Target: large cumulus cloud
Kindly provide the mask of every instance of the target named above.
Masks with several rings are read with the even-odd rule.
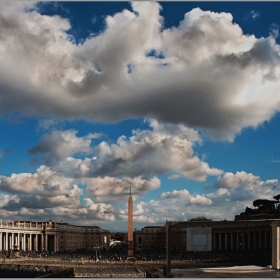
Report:
[[[90,147],[90,139],[85,140],[76,136],[74,131],[56,131],[51,134],[47,134],[42,136],[39,144],[30,150],[31,153],[42,153],[45,159],[47,164],[52,164],[55,158],[61,159],[53,164],[53,168],[61,172],[67,173],[76,178],[117,177],[121,176],[136,177],[142,176],[145,180],[153,175],[157,175],[172,172],[171,178],[183,177],[200,181],[205,181],[208,176],[214,176],[222,174],[222,170],[210,167],[195,154],[193,146],[202,142],[198,132],[183,125],[173,125],[160,123],[155,120],[148,120],[149,124],[152,130],[135,130],[131,137],[122,136],[118,138],[117,142],[112,144],[104,141],[94,147]],[[74,151],[91,151],[92,157],[81,158],[67,157],[66,156],[74,153]],[[62,153],[64,157],[59,157]]]
[[[279,80],[279,47],[272,36],[258,39],[253,35],[245,35],[240,27],[234,23],[231,15],[227,13],[217,13],[195,9],[188,11],[178,27],[163,29],[159,3],[151,2],[132,2],[132,11],[125,10],[114,15],[106,17],[106,29],[97,36],[86,39],[84,43],[78,45],[66,32],[71,28],[69,21],[58,16],[43,16],[36,9],[26,12],[20,4],[13,8],[15,4],[4,5],[0,13],[0,94],[1,98],[0,112],[20,111],[26,114],[34,114],[51,117],[74,118],[78,117],[92,120],[113,122],[132,117],[152,117],[168,123],[181,123],[205,129],[208,136],[216,139],[233,140],[235,135],[245,127],[251,126],[255,127],[266,120],[269,120],[280,107]],[[162,56],[149,56],[151,51]]]
[[[62,131],[58,130],[54,130],[49,134],[44,134],[40,139],[39,144],[29,150],[29,153],[32,155],[42,153],[47,164],[51,165],[55,164],[55,162],[63,159],[67,156],[73,155],[77,153],[90,153],[91,151],[90,145],[92,140],[88,139],[95,136],[93,135],[89,135],[84,138],[76,137],[77,131],[73,130]]]
[[[9,177],[5,176],[0,176],[0,191],[10,194],[8,195],[0,194],[0,207],[7,209],[21,209],[22,207],[39,209],[55,207],[63,205],[72,208],[78,207],[80,203],[80,197],[83,192],[72,178],[66,178],[63,174],[56,172],[45,166],[42,166],[38,168],[36,173],[25,173],[13,174]]]

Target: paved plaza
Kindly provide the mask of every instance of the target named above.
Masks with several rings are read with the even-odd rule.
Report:
[[[236,267],[231,267],[209,268],[187,269],[172,269],[172,274],[174,278],[280,278],[280,271],[278,270],[256,266],[234,266]],[[162,272],[162,270],[159,271]],[[162,277],[164,276],[159,276]]]
[[[9,264],[33,267],[34,268],[48,266],[49,268],[57,266],[65,269],[75,267],[75,277],[80,278],[86,277],[103,278],[146,278],[146,273],[152,277],[160,278],[164,278],[163,272],[164,260],[158,262],[144,261],[103,261],[97,262],[84,258],[77,259],[75,260],[63,259],[63,255],[56,254],[52,257],[48,258],[12,258],[0,259],[1,264]],[[173,261],[171,271],[173,278],[280,278],[280,270],[275,270],[270,267],[266,267],[251,265],[244,266],[212,267],[203,266],[194,268],[186,268],[186,262]]]

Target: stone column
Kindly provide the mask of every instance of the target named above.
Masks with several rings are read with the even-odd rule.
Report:
[[[245,247],[245,234],[246,233],[242,232],[242,248],[244,251]]]
[[[30,242],[29,247],[30,249],[28,250],[33,250],[34,249],[33,245],[34,247],[33,241],[34,243],[33,238],[33,234],[29,234],[29,244]]]
[[[20,234],[20,239],[21,245],[20,249],[23,250],[24,246],[23,237],[23,233]]]
[[[280,229],[278,223],[274,222],[272,222],[272,259],[272,268],[275,269],[279,269],[280,267],[279,258],[280,260],[280,244],[279,240],[280,234]]]
[[[48,236],[49,235],[45,234],[45,243],[44,247],[47,252],[48,249]]]
[[[231,250],[233,250],[233,233],[230,234],[231,244]]]
[[[36,234],[35,237],[35,251],[38,251],[38,234]],[[37,226],[37,223],[36,224]]]
[[[30,234],[26,234],[27,244],[27,250],[30,250]]]
[[[20,246],[20,233],[18,233],[17,236],[17,245],[19,245],[19,249],[21,249]]]
[[[221,241],[222,237],[221,239],[221,233],[219,233],[219,250],[223,249],[221,247],[221,243],[222,239]]]
[[[44,234],[41,234],[41,252],[43,250],[44,246]]]
[[[247,249],[250,250],[250,234],[252,233],[249,232],[247,233],[248,237],[248,245]]]
[[[259,249],[263,248],[262,247],[262,243],[261,236],[262,234],[261,233],[263,232],[259,231]]]
[[[166,276],[169,277],[171,276],[171,243],[170,245],[171,237],[171,227],[170,229],[171,222],[166,222]]]
[[[264,234],[264,243],[265,249],[268,249],[267,242],[267,231],[265,231]]]
[[[240,248],[239,245],[239,234],[237,231],[236,236],[236,248],[239,249]]]
[[[3,250],[2,243],[2,239],[3,235],[1,231],[0,234],[0,250]]]
[[[54,235],[54,252],[57,252],[57,235]]]
[[[111,236],[109,235],[108,234],[107,241],[107,250],[110,250],[110,240]],[[142,239],[142,241],[143,241],[143,240]]]
[[[12,241],[11,244],[11,249],[15,248],[14,247],[14,233],[12,233],[11,236],[12,236],[11,241]]]
[[[225,233],[225,250],[229,249],[228,248],[228,245],[227,247],[228,243],[227,238],[227,233]]]
[[[216,235],[217,234],[213,233],[213,251],[217,250],[216,249]]]
[[[8,232],[6,232],[6,244],[5,249],[8,250],[9,249],[8,246],[8,238],[9,240]]]
[[[26,233],[23,233],[23,249],[25,252],[26,248]]]

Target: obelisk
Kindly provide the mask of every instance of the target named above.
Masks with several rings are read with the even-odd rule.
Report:
[[[131,185],[130,187],[130,195],[128,199],[128,257],[133,257],[133,206],[131,192]]]

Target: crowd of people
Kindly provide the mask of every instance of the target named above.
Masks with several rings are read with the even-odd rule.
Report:
[[[13,250],[2,250],[0,256],[0,258],[4,259],[4,260],[8,258],[39,258],[44,257],[46,258],[53,257],[54,253],[53,251],[46,251],[44,250],[40,251],[30,250],[32,251],[26,250],[20,250],[16,252]]]
[[[271,251],[267,250],[246,250],[224,251],[216,251],[198,252],[179,250],[171,250],[171,260],[175,262],[176,261],[192,263],[203,262],[224,262],[254,264],[260,264],[267,265],[271,263]],[[107,251],[108,250],[79,250],[55,253],[52,251],[41,250],[43,251],[25,251],[21,250],[16,254],[12,251],[2,250],[0,256],[4,261],[8,258],[54,258],[52,257],[58,258],[62,261],[78,261],[99,262],[103,263],[120,262],[124,263],[128,261],[127,252],[121,248]],[[165,250],[161,249],[157,250],[143,250],[134,252],[134,257],[129,259],[129,261],[154,262],[165,262],[166,258]]]

